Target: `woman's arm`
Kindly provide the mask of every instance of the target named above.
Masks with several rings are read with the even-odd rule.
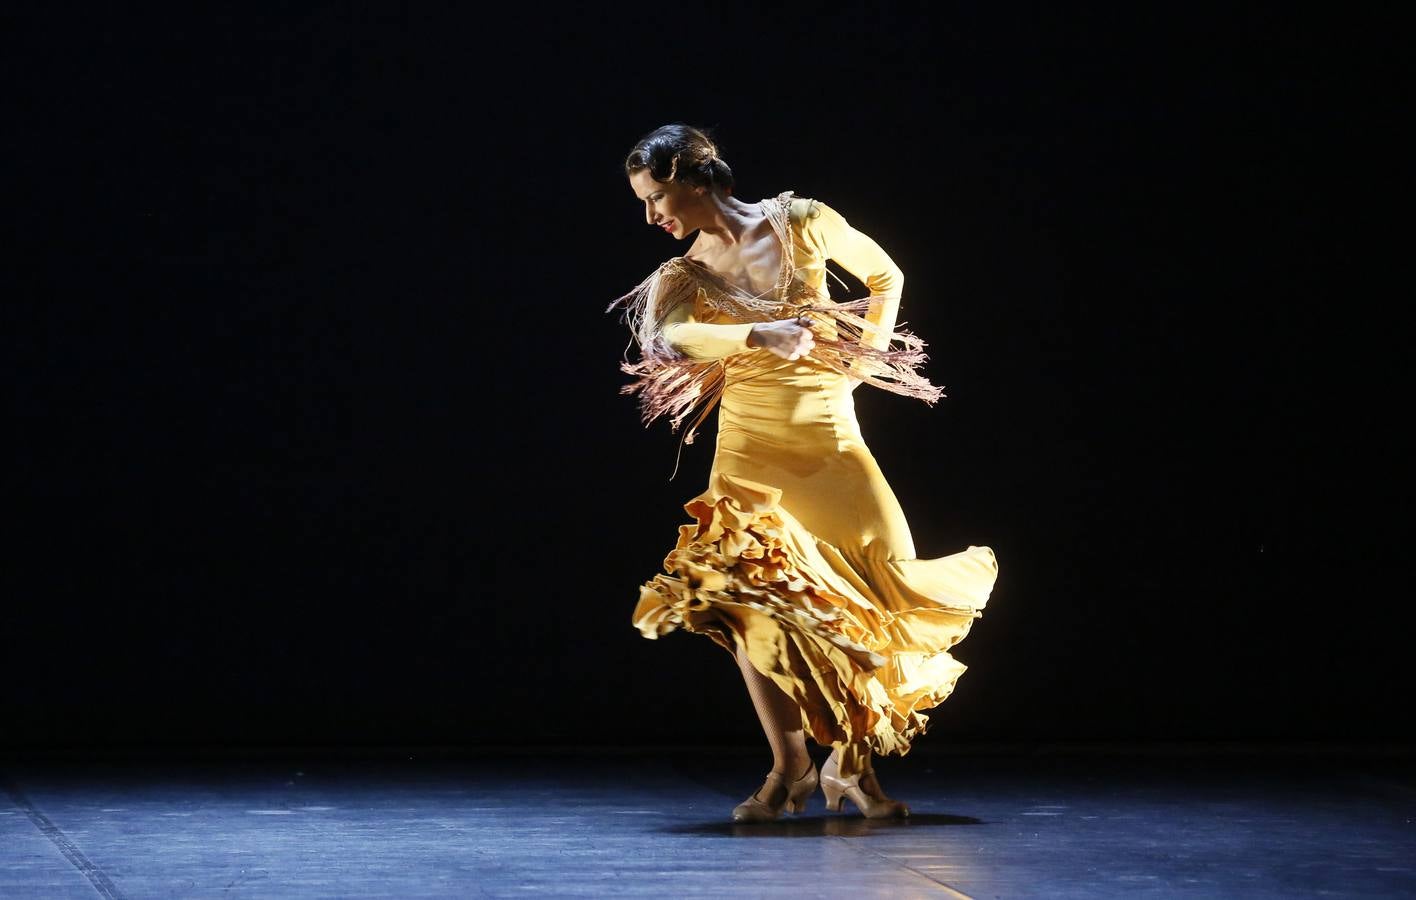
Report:
[[[761,348],[787,359],[795,360],[810,353],[814,345],[813,332],[798,319],[720,324],[698,322],[693,314],[697,288],[692,282],[661,271],[643,284],[649,293],[648,316],[658,317],[660,308],[668,310],[659,321],[658,334],[670,347],[689,359],[714,360]]]
[[[895,325],[903,289],[904,274],[879,245],[867,235],[855,229],[835,210],[820,201],[814,201],[806,222],[808,231],[824,258],[833,259],[869,288],[871,302],[866,318],[874,327],[864,333],[862,342],[877,349],[886,349]]]
[[[695,322],[690,311],[677,311],[671,318],[673,323],[664,327],[662,332],[667,342],[690,358],[702,360],[717,359],[753,349],[764,348],[776,355],[789,360],[795,360],[809,354],[814,346],[814,335],[798,318],[724,325]]]
[[[697,322],[692,315],[692,303],[680,303],[666,318],[661,333],[670,346],[692,359],[703,360],[719,359],[754,349],[754,345],[748,344],[749,336],[755,323],[714,324]]]

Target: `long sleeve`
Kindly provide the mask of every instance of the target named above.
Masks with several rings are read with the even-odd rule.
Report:
[[[902,295],[904,277],[901,270],[872,238],[850,226],[846,219],[829,206],[819,201],[814,201],[811,213],[806,221],[808,232],[825,258],[832,259],[865,284],[870,292],[871,305],[865,318],[875,327],[863,337],[863,342],[877,349],[886,349],[895,324]]]
[[[702,360],[718,359],[755,349],[747,345],[747,338],[755,323],[714,324],[697,322],[692,315],[691,304],[685,303],[679,305],[666,319],[661,333],[668,344],[691,359]]]

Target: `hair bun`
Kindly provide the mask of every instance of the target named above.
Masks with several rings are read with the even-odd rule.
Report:
[[[730,193],[735,182],[731,167],[719,157],[717,144],[702,130],[680,123],[660,127],[642,138],[625,159],[625,173],[631,175],[646,168],[654,179],[661,182],[676,181],[687,185],[722,188]]]

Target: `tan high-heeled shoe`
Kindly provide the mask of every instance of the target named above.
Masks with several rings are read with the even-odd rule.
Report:
[[[770,798],[776,791],[777,786],[785,782],[785,776],[775,771],[770,772],[766,777],[763,787],[733,810],[733,821],[744,822],[771,821],[778,818],[784,809],[793,813],[804,812],[806,799],[814,792],[819,783],[818,771],[814,763],[810,763],[807,772],[787,786],[786,795],[780,806],[774,806],[758,798],[760,794]]]
[[[850,778],[840,778],[837,759],[833,755],[822,768],[819,776],[828,811],[842,812],[842,797],[848,797],[867,818],[909,817],[910,812],[907,804],[887,797],[880,791],[878,779],[871,778],[877,793],[867,793],[860,785],[861,779],[874,774],[873,766]]]

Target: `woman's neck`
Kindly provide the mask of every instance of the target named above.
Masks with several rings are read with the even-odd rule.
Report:
[[[700,236],[695,248],[713,253],[738,245],[746,234],[762,220],[759,204],[747,204],[728,195],[715,193],[705,196],[705,205],[708,221],[699,227]]]

